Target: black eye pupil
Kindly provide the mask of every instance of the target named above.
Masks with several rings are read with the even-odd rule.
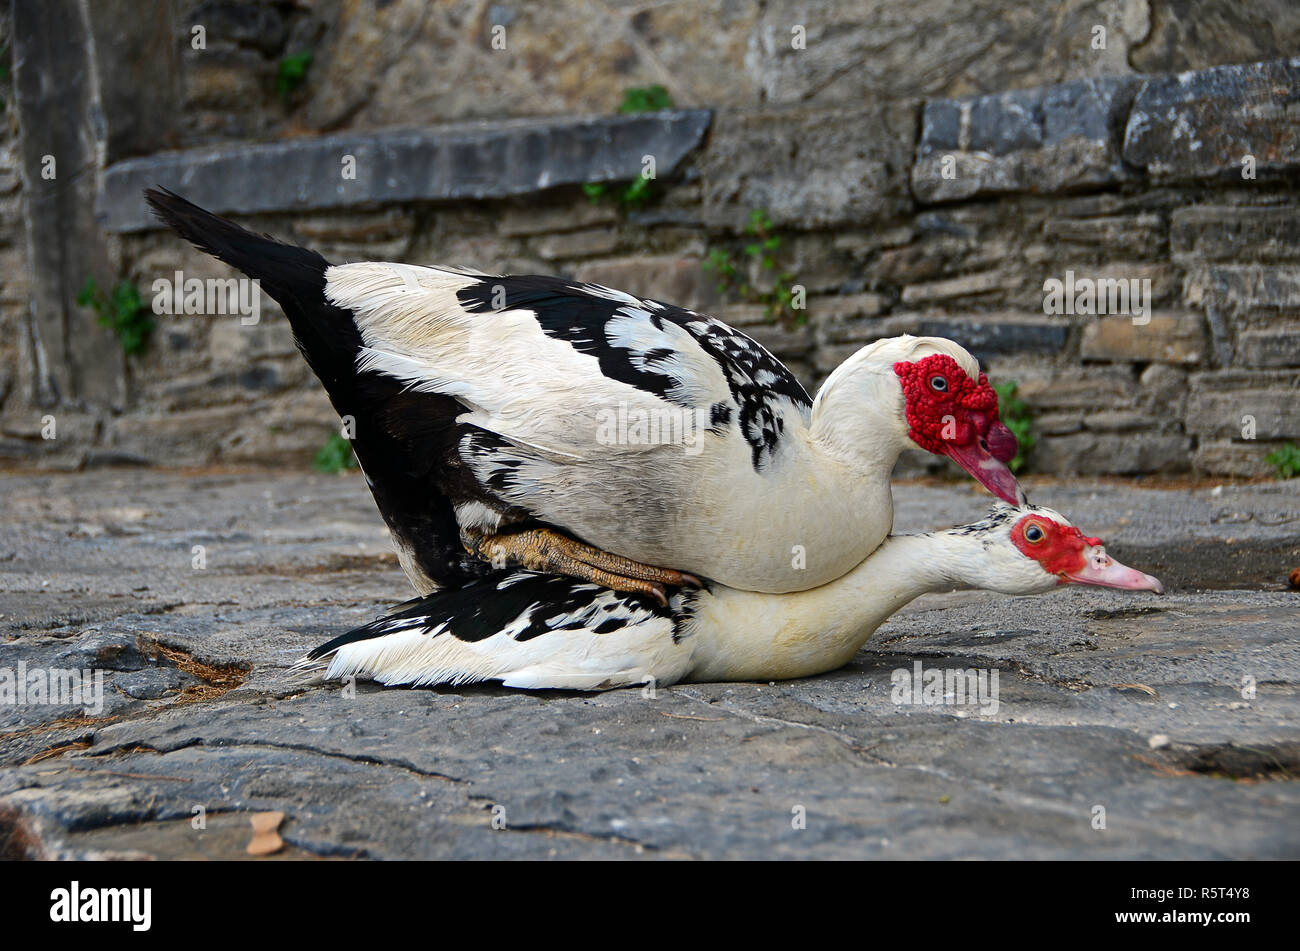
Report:
[[[940,391],[946,390],[947,386],[946,379],[939,376],[937,376],[931,379],[931,384],[934,389]]]
[[[1030,527],[1026,533],[1026,537],[1031,541],[1036,541],[1042,539],[1042,533],[1040,529],[1036,527]]]

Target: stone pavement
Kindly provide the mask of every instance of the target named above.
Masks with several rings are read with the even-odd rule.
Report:
[[[282,858],[662,857],[667,858],[1085,858],[1300,857],[1300,594],[1287,589],[1286,572],[1300,564],[1300,483],[1142,489],[1120,482],[1029,483],[1034,499],[1062,511],[1125,562],[1161,576],[1171,591],[1163,597],[1074,588],[1030,599],[965,592],[926,596],[889,621],[847,668],[818,678],[774,684],[712,684],[598,694],[510,692],[493,686],[414,690],[325,684],[288,668],[306,649],[410,596],[361,478],[300,473],[102,470],[81,474],[0,474],[0,670],[104,669],[104,707],[87,717],[75,706],[0,704],[0,855],[244,858],[251,812],[284,811]],[[891,700],[891,672],[918,662],[943,669],[992,668],[999,674],[999,707],[898,705]],[[899,529],[940,528],[978,517],[988,501],[964,483],[897,486]]]

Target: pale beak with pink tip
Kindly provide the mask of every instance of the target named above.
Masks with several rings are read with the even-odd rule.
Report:
[[[1109,556],[1102,545],[1091,545],[1084,551],[1084,566],[1076,571],[1065,573],[1065,577],[1070,582],[1127,590],[1146,590],[1160,594],[1164,594],[1164,586],[1157,578],[1121,564]]]

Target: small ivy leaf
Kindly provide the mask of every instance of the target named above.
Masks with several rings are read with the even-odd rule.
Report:
[[[305,78],[307,70],[313,60],[313,52],[309,49],[285,57],[279,62],[277,77],[277,89],[281,97],[286,98],[299,88]]]
[[[647,87],[635,87],[624,90],[623,101],[618,110],[619,113],[633,113],[665,110],[673,107],[673,101],[667,90],[662,85],[657,84]]]

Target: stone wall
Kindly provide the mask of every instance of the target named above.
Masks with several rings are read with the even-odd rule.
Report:
[[[716,313],[768,344],[812,387],[863,342],[902,331],[948,335],[973,349],[996,380],[1015,380],[1035,419],[1034,472],[1266,474],[1265,453],[1300,434],[1300,59],[1300,9],[1288,0],[1073,0],[1051,5],[992,0],[626,4],[325,0],[299,4],[222,0],[16,0],[0,27],[18,52],[0,149],[0,429],[0,457],[19,465],[306,463],[336,423],[272,303],[253,327],[236,317],[160,316],[148,351],[128,358],[72,299],[83,276],[134,280],[146,295],[156,278],[229,276],[222,266],[148,226],[137,198],[141,184],[159,182],[261,229],[314,246],[336,261],[382,258],[570,275]],[[808,295],[798,319],[769,322],[761,305],[726,298],[704,263],[712,248],[743,256],[745,222],[763,208],[780,238],[779,264]],[[1150,286],[1149,315],[1045,314],[1045,282],[1072,278]],[[580,183],[631,180],[644,153],[657,158],[655,198],[643,208],[587,198]],[[670,90],[677,112],[615,118],[624,89],[658,83]],[[276,64],[304,48],[314,52],[303,86],[281,95]],[[66,176],[43,181],[36,163],[53,149],[77,157]],[[86,66],[38,83],[41,56]],[[344,154],[358,158],[356,179],[333,172]],[[58,437],[41,438],[52,415]]]

